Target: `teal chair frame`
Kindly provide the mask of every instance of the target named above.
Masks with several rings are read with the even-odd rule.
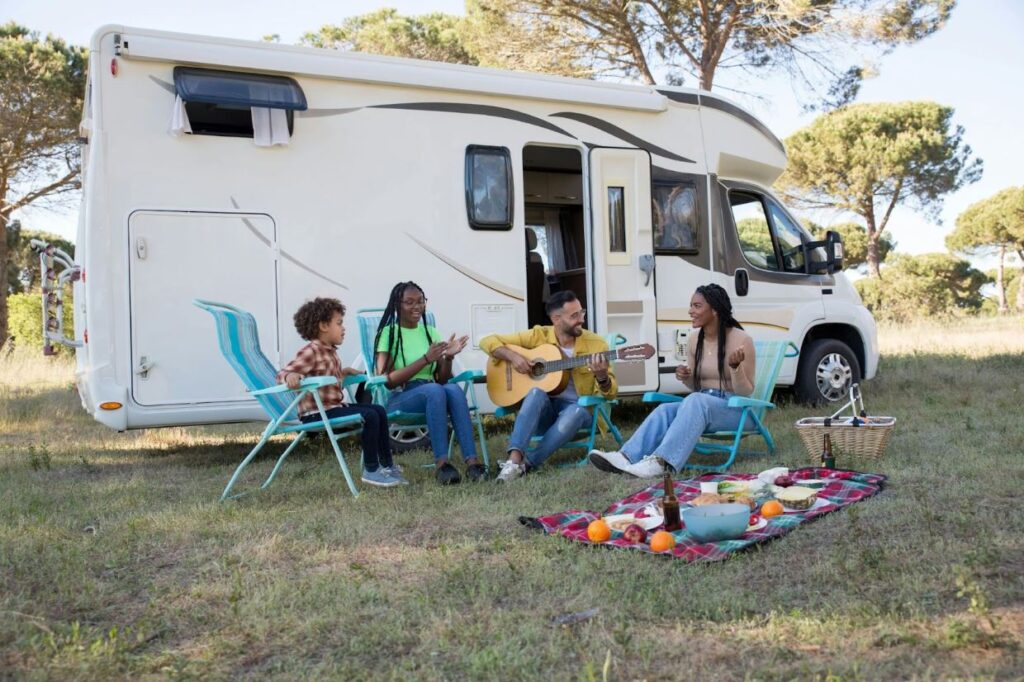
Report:
[[[737,455],[754,456],[765,454],[770,457],[774,455],[775,445],[773,437],[763,422],[766,411],[776,406],[770,401],[783,361],[787,358],[798,357],[799,349],[791,342],[776,342],[760,341],[755,343],[756,369],[754,391],[750,397],[732,396],[728,402],[728,407],[742,407],[740,425],[746,424],[747,416],[754,423],[753,429],[731,431],[707,432],[702,435],[703,441],[697,443],[694,452],[702,455],[723,453],[727,455],[726,461],[718,465],[684,464],[683,468],[725,472],[734,462]],[[740,450],[741,440],[751,436],[761,436],[766,443],[767,453]],[[664,403],[682,401],[685,396],[648,391],[643,397],[644,402]],[[717,443],[708,441],[726,441],[726,443]]]
[[[598,434],[598,420],[604,420],[612,436],[620,448],[624,441],[621,433],[611,418],[611,408],[618,403],[617,399],[607,399],[600,396],[578,396],[577,405],[591,410],[592,414],[591,424],[589,428],[579,430],[575,438],[559,448],[584,449],[584,456],[579,461],[562,463],[558,466],[565,467],[582,467],[587,465],[589,461],[589,452],[593,450]],[[626,338],[618,334],[612,334],[605,337],[610,350],[626,343]],[[495,412],[495,416],[502,417],[512,415],[517,412],[517,407],[498,407]],[[532,446],[539,444],[543,438],[543,434],[534,434],[528,443]]]
[[[384,312],[384,308],[365,308],[357,310],[356,315],[359,326],[361,350],[361,358],[370,380],[367,384],[374,403],[386,409],[392,391],[387,388],[384,376],[376,375],[375,351],[373,344],[376,333]],[[457,357],[452,371],[459,369],[447,383],[459,385],[466,397],[468,407],[476,429],[480,452],[486,470],[490,470],[489,455],[479,407],[473,387],[476,379],[485,376],[481,370],[462,370]],[[395,411],[388,411],[389,424],[394,432],[413,429],[427,431],[426,415],[422,413]],[[454,448],[455,438],[454,428],[450,428],[448,455],[450,460]],[[427,325],[436,327],[435,317],[431,311],[427,311],[424,319]]]
[[[220,349],[226,360],[242,380],[250,396],[254,397],[270,418],[257,444],[236,468],[219,500],[235,499],[252,491],[247,491],[232,495],[231,491],[241,473],[273,436],[281,434],[297,434],[277,460],[270,474],[259,489],[264,490],[274,481],[286,459],[308,433],[323,430],[329,441],[352,495],[358,498],[358,492],[338,441],[342,438],[357,434],[362,430],[362,418],[357,415],[328,419],[318,389],[339,383],[336,377],[308,377],[301,382],[298,390],[293,391],[283,384],[277,384],[277,371],[261,351],[255,318],[248,312],[228,304],[196,299],[193,304],[214,316]],[[297,419],[297,405],[306,394],[312,396],[322,419],[318,422],[303,423]],[[351,390],[351,386],[367,380],[363,375],[345,377],[343,388]]]

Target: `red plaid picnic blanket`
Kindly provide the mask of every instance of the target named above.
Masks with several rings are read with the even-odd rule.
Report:
[[[742,549],[785,535],[799,525],[879,493],[887,477],[880,474],[809,467],[791,471],[790,476],[796,480],[824,479],[828,481],[818,492],[818,497],[826,504],[817,504],[809,511],[788,513],[770,518],[763,529],[746,532],[741,538],[716,542],[701,543],[693,539],[685,529],[675,532],[676,546],[672,551],[663,553],[689,562],[704,561],[719,561]],[[662,484],[658,483],[614,503],[601,514],[580,510],[574,510],[533,518],[520,516],[520,522],[529,527],[541,530],[547,534],[557,534],[574,541],[591,544],[587,536],[587,527],[591,521],[607,515],[635,513],[663,495]],[[675,492],[682,503],[700,494],[700,481],[735,481],[756,479],[756,474],[706,474],[694,479],[674,481]],[[602,545],[652,553],[648,545],[629,542],[619,533],[614,533],[612,538]]]

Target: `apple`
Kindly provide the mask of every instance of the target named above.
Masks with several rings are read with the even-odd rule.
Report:
[[[646,542],[647,532],[643,527],[637,524],[631,524],[624,530],[624,538],[633,543],[642,543]]]
[[[789,487],[795,484],[795,482],[790,476],[786,475],[778,476],[774,481],[774,485],[781,487]]]

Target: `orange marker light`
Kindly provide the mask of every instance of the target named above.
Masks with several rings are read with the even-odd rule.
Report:
[[[100,409],[110,411],[120,409],[123,405],[118,402],[111,401],[105,402],[99,404]]]
[[[112,76],[116,77],[118,74],[118,63],[116,58],[112,58],[110,68]]]

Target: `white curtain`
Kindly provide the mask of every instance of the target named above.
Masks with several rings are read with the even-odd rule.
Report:
[[[566,270],[564,243],[558,210],[549,210],[544,211],[544,221],[547,238],[547,248],[548,262],[553,272],[562,272]]]
[[[254,135],[254,141],[257,146],[267,147],[275,145],[287,145],[290,139],[287,120],[287,112],[283,109],[259,107],[251,107]]]
[[[171,136],[177,137],[185,133],[193,133],[190,124],[184,102],[177,94],[172,109],[172,114],[168,131]]]

